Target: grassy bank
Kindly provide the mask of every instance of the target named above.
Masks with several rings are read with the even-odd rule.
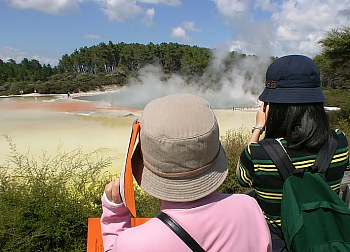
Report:
[[[350,137],[350,89],[339,89],[327,88],[323,90],[327,100],[326,103],[327,106],[332,106],[339,107],[341,110],[337,112],[332,112],[329,116],[330,123],[332,128],[337,128],[342,130],[346,135],[349,141]]]
[[[46,157],[44,153],[42,158],[32,157],[30,153],[21,153],[17,151],[16,146],[8,136],[4,139],[9,142],[10,154],[5,163],[0,165],[0,226],[0,247],[2,251],[86,251],[87,221],[88,217],[101,217],[101,205],[100,200],[105,185],[113,178],[110,174],[102,171],[110,165],[111,159],[91,157],[98,155],[98,151],[86,154],[79,149],[66,153],[61,151],[53,157]],[[230,168],[230,175],[220,190],[224,192],[241,192],[242,190],[235,181],[234,175],[235,165],[241,149],[246,140],[243,135],[229,131],[223,141],[224,146],[227,150]],[[159,214],[159,205],[158,201],[145,193],[136,185],[135,196],[137,203],[137,216],[142,217],[151,217]]]
[[[105,186],[112,178],[111,174],[103,172],[111,163],[111,158],[95,158],[99,155],[98,151],[86,154],[79,149],[66,153],[61,151],[53,157],[46,157],[44,153],[40,159],[32,157],[30,153],[19,153],[15,145],[9,137],[5,137],[11,151],[5,163],[0,165],[0,247],[2,251],[86,251],[87,221],[88,217],[101,217],[101,206],[100,199]],[[226,193],[241,193],[247,190],[240,187],[235,177],[236,165],[240,154],[249,137],[244,133],[233,131],[227,131],[225,136],[221,139],[227,154],[229,169],[229,176],[219,190]],[[159,205],[158,201],[145,193],[136,185],[135,194],[138,217],[153,217],[159,213]],[[345,118],[336,118],[333,123],[345,132],[350,130],[350,122]]]
[[[100,216],[101,210],[100,198],[105,184],[109,179],[109,175],[102,172],[110,163],[110,159],[101,159],[91,162],[91,155],[96,155],[97,153],[84,154],[78,149],[68,153],[58,153],[53,157],[42,156],[39,161],[28,153],[24,154],[17,152],[15,144],[7,137],[11,153],[5,163],[0,166],[0,245],[1,251],[86,251],[87,217]]]

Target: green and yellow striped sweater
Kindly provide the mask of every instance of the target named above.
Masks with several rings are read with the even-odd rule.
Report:
[[[259,143],[253,143],[247,146],[246,146],[241,155],[239,165],[239,172],[237,175],[239,183],[245,187],[251,187],[255,189],[258,202],[263,211],[268,223],[274,226],[281,226],[280,213],[280,206],[282,198],[282,193],[283,181],[278,170],[272,161],[263,149]],[[340,130],[336,130],[338,141],[338,146],[330,165],[325,175],[328,183],[334,191],[338,193],[340,188],[340,184],[345,170],[350,170],[349,151],[347,140],[345,136]],[[317,154],[318,153],[312,153],[305,149],[299,150],[297,151],[288,149],[287,151],[296,169],[308,169],[314,164]],[[283,139],[279,139],[285,147],[287,142]]]

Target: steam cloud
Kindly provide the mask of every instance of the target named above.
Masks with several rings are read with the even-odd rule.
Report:
[[[229,70],[224,63],[227,58],[229,51],[227,46],[214,50],[213,59],[207,71],[199,79],[193,80],[186,80],[179,75],[173,74],[166,80],[162,79],[163,73],[161,67],[157,66],[149,65],[140,70],[138,77],[130,80],[128,84],[116,92],[105,93],[100,95],[99,99],[114,106],[119,106],[131,108],[138,108],[142,109],[151,100],[167,95],[181,93],[188,93],[197,95],[202,97],[210,103],[212,108],[252,107],[256,104],[258,95],[262,91],[264,76],[267,67],[270,62],[270,58],[258,57],[246,57],[237,59]]]

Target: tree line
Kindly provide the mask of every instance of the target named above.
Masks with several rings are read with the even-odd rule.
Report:
[[[89,47],[83,47],[69,55],[64,53],[57,66],[41,65],[38,60],[25,58],[18,64],[12,59],[6,62],[0,61],[0,95],[6,95],[35,92],[42,93],[60,93],[86,91],[102,88],[107,85],[125,85],[129,77],[137,75],[138,70],[149,64],[160,66],[165,74],[177,74],[190,79],[200,78],[206,72],[206,78],[210,77],[211,82],[215,83],[215,78],[220,78],[213,73],[207,73],[213,54],[211,49],[174,43],[149,44],[145,45],[137,43],[128,44],[124,43],[113,44],[110,40],[109,44],[103,43]],[[350,88],[350,27],[345,27],[340,29],[334,29],[327,33],[324,39],[319,42],[322,47],[322,52],[314,58],[320,67],[323,87],[340,88]],[[237,53],[232,51],[224,62],[226,69],[230,69],[237,60],[244,57],[255,57]]]
[[[57,68],[53,68],[50,64],[46,65],[41,65],[39,61],[35,59],[29,60],[25,57],[20,63],[16,63],[12,58],[6,62],[5,62],[0,59],[0,94],[18,94],[20,90],[14,87],[22,83],[30,83],[43,82],[47,81],[49,77],[57,73]]]
[[[165,72],[170,73],[176,73],[190,75],[201,75],[208,65],[210,58],[210,49],[194,46],[182,45],[175,43],[166,43],[156,44],[150,43],[146,45],[137,43],[129,44],[122,43],[114,44],[110,41],[108,44],[102,43],[96,46],[89,47],[84,47],[74,51],[71,55],[64,54],[59,62],[58,69],[62,72],[66,72],[84,74],[95,74],[99,73],[119,75],[137,71],[143,67],[150,64],[160,65]]]
[[[350,27],[345,27],[337,29],[333,29],[327,33],[324,39],[319,42],[322,47],[322,53],[314,58],[320,67],[321,75],[323,86],[335,88],[350,88]]]
[[[60,93],[86,91],[101,88],[106,85],[117,85],[121,86],[125,85],[128,78],[137,75],[137,71],[148,64],[158,65],[162,68],[165,74],[175,73],[185,76],[201,76],[209,64],[211,56],[211,50],[207,48],[185,45],[174,43],[166,43],[156,44],[150,43],[146,45],[135,43],[130,44],[122,43],[115,44],[110,41],[108,44],[103,43],[90,47],[83,47],[75,51],[70,55],[66,54],[62,56],[57,66],[53,67],[46,65],[41,66],[37,60],[29,60],[25,58],[18,65],[13,59],[6,62],[0,61],[0,94],[5,95],[34,92],[45,93]]]

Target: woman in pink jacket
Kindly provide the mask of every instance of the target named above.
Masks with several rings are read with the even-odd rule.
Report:
[[[262,252],[271,251],[271,240],[269,230],[261,210],[254,199],[246,195],[239,194],[233,195],[223,194],[216,192],[227,176],[227,161],[225,152],[220,142],[219,127],[215,116],[208,103],[200,97],[187,94],[177,94],[163,97],[152,101],[145,108],[142,115],[139,119],[140,127],[140,140],[134,152],[132,167],[134,174],[138,174],[135,178],[143,190],[161,201],[161,211],[171,218],[189,234],[202,249],[197,251],[215,251]],[[177,251],[192,251],[185,242],[158,218],[152,218],[144,224],[136,227],[130,227],[130,212],[122,202],[119,190],[119,180],[117,179],[107,185],[102,199],[103,211],[101,219],[102,234],[105,251]]]

